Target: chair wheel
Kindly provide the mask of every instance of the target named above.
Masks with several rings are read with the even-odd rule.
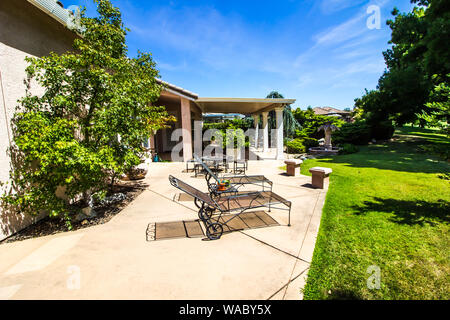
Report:
[[[209,240],[219,240],[223,233],[223,228],[221,224],[217,223],[212,223],[214,224],[209,224],[206,228],[206,234]]]

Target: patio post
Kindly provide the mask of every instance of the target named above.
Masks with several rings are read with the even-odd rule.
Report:
[[[149,139],[149,145],[151,152],[150,150],[151,161],[153,161],[153,157],[156,152],[156,147],[155,134],[152,134]]]
[[[277,153],[276,160],[280,160],[284,159],[284,154],[283,150],[284,142],[284,130],[283,117],[283,113],[284,107],[279,107],[275,109],[276,115],[276,143]]]
[[[255,135],[254,136],[254,147],[257,149],[259,145],[258,141],[259,139],[259,130],[260,114],[253,114],[252,116],[254,120]]]
[[[191,120],[191,116],[190,103],[188,99],[181,97],[181,117],[183,145],[183,158],[184,162],[192,159],[192,135]]]
[[[201,157],[203,154],[203,119],[201,120],[195,120],[194,123],[194,153],[199,156]]]
[[[263,152],[268,152],[269,148],[268,128],[268,116],[269,112],[262,112],[262,116],[263,134]]]

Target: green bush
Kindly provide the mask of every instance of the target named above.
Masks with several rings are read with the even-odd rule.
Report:
[[[319,145],[318,139],[307,137],[299,138],[299,139],[304,141],[302,142],[306,149],[307,150],[309,150],[309,148],[316,147],[320,146]]]
[[[293,113],[295,118],[300,124],[302,126],[302,130],[296,130],[296,138],[305,137],[319,139],[324,137],[324,131],[317,131],[321,126],[329,122],[338,127],[342,126],[345,122],[341,119],[337,117],[333,117],[320,115],[316,115],[312,109],[304,111],[300,109],[296,109]]]
[[[242,129],[244,132],[251,128],[253,128],[253,124],[251,119],[245,118],[244,119],[240,119],[226,120],[223,122],[218,123],[210,122],[205,122],[203,125],[203,130],[205,131],[211,129],[225,130],[228,129]]]
[[[347,123],[342,126],[339,131],[334,132],[332,138],[333,144],[343,144],[347,143],[357,145],[364,145],[368,143],[371,139],[371,129],[364,120],[352,123]]]
[[[371,137],[372,139],[381,140],[387,140],[391,139],[395,131],[395,127],[393,126],[391,121],[384,121],[376,124],[371,127]]]
[[[357,153],[359,151],[359,147],[356,146],[352,144],[351,144],[346,143],[341,146],[342,149],[338,152],[341,154],[350,154]]]
[[[222,143],[221,142],[221,146],[224,150],[228,147],[232,148],[236,148],[243,147],[248,148],[250,145],[249,137],[245,135],[244,131],[239,129],[233,130],[235,129],[225,129],[221,130],[217,129],[213,129],[211,130],[215,130],[215,135],[220,135]],[[211,141],[215,141],[216,136],[213,136],[211,140]]]
[[[306,148],[303,144],[303,139],[295,139],[286,143],[287,151],[289,153],[293,154],[297,153],[301,153],[305,152]]]
[[[95,0],[98,14],[93,18],[86,17],[83,10],[80,20],[83,27],[73,44],[73,50],[60,54],[52,53],[47,56],[29,57],[25,59],[27,63],[24,96],[20,99],[12,122],[12,145],[9,149],[11,158],[10,180],[0,195],[1,206],[9,206],[23,214],[36,215],[46,211],[51,217],[64,216],[70,229],[70,211],[72,207],[70,201],[58,198],[57,192],[63,190],[69,200],[80,200],[84,206],[90,205],[92,193],[106,188],[106,184],[113,186],[117,178],[134,166],[139,164],[146,153],[141,142],[153,131],[165,128],[168,120],[175,120],[164,108],[155,104],[160,96],[162,86],[154,80],[160,76],[150,53],[128,54],[126,43],[127,28],[123,25],[119,9],[113,6],[109,0]],[[44,89],[36,96],[29,90],[33,83]]]

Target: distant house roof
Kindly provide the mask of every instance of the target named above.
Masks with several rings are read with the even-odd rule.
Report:
[[[317,107],[313,109],[313,110],[316,115],[350,115],[351,113],[352,112],[336,109],[337,108],[327,107]]]

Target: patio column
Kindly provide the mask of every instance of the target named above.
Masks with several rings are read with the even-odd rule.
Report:
[[[183,145],[183,156],[184,162],[188,161],[188,160],[192,159],[192,142],[191,117],[190,104],[189,99],[181,98],[181,117]]]
[[[284,142],[284,130],[283,117],[283,113],[284,107],[280,107],[275,109],[276,117],[276,136],[277,160],[281,160],[284,159],[284,154],[283,150]]]
[[[155,149],[156,147],[155,140],[155,136],[156,135],[152,134],[149,139],[149,146],[151,149]]]
[[[269,148],[268,128],[268,112],[262,112],[262,116],[263,136],[263,152],[268,152]]]
[[[254,136],[254,147],[257,148],[258,148],[259,144],[258,142],[259,136],[259,130],[260,114],[254,114],[252,116],[254,120],[255,135]]]
[[[194,123],[194,153],[200,157],[203,155],[203,119],[201,120],[195,120]]]

